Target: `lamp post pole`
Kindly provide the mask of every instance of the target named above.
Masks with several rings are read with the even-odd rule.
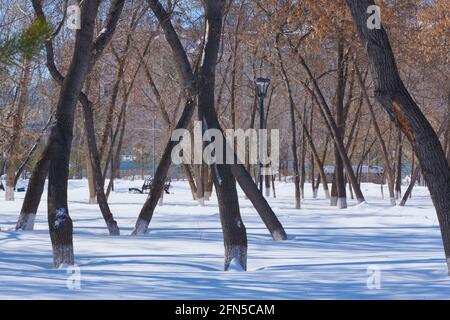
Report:
[[[260,97],[259,99],[260,111],[260,121],[259,142],[259,189],[262,194],[263,190],[263,177],[262,170],[263,166],[264,148],[264,136],[263,132],[264,126],[264,97]]]
[[[259,147],[259,189],[262,194],[263,192],[263,175],[262,168],[263,170],[264,147],[264,133],[263,131],[265,122],[264,117],[264,99],[266,98],[268,89],[271,80],[264,78],[256,78],[256,86],[257,96],[259,100],[260,126],[258,143]]]
[[[156,114],[154,114],[153,121],[153,150],[152,154],[153,160],[152,158],[152,163],[153,179],[155,176],[155,170],[156,172],[155,163],[155,157],[156,159],[155,150],[156,149],[155,147],[156,141],[155,143],[156,127]]]
[[[114,191],[114,160],[113,153],[111,153],[110,166],[110,171],[111,187],[111,191],[115,192]],[[110,132],[110,142],[112,146],[113,140],[113,130],[111,125]]]

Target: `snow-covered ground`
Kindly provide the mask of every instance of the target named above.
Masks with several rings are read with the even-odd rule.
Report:
[[[24,194],[16,194],[16,202],[4,202],[4,192],[0,192],[0,298],[75,299],[107,298],[122,299],[398,299],[406,298],[423,299],[450,299],[450,279],[447,275],[437,218],[427,190],[417,186],[407,207],[389,207],[389,200],[380,200],[380,186],[369,184],[362,185],[368,203],[359,205],[349,200],[349,209],[341,210],[329,206],[321,192],[319,199],[312,199],[310,185],[306,185],[306,197],[300,210],[293,209],[293,184],[277,183],[277,198],[268,200],[289,234],[289,240],[281,242],[273,241],[250,202],[239,193],[243,219],[247,228],[249,248],[247,272],[223,272],[223,246],[216,198],[201,207],[193,201],[186,182],[173,182],[172,194],[164,197],[165,206],[157,207],[148,235],[131,237],[132,228],[146,196],[127,193],[128,187],[141,185],[142,181],[119,181],[110,198],[111,207],[122,233],[120,237],[109,237],[97,205],[88,205],[88,192],[85,180],[72,180],[69,185],[70,213],[74,221],[74,241],[76,260],[80,270],[52,270],[51,248],[46,219],[46,196],[37,215],[35,232],[11,232],[16,222]],[[75,291],[77,285],[79,271],[80,289]]]

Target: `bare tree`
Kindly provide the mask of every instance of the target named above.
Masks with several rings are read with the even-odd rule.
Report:
[[[363,46],[366,50],[371,69],[372,77],[375,84],[375,96],[387,111],[392,120],[396,122],[413,146],[426,180],[439,220],[446,258],[450,273],[450,196],[450,169],[441,144],[437,135],[404,85],[400,77],[387,33],[383,27],[371,29],[367,27],[368,16],[367,11],[368,7],[375,5],[373,0],[347,0]]]
[[[164,8],[159,1],[149,0],[147,2],[157,18],[164,32],[166,38],[172,50],[173,58],[178,69],[187,101],[184,109],[175,129],[187,128],[189,122],[193,114],[195,105],[194,99],[197,95],[197,79],[198,75],[194,73],[191,65],[177,33],[174,28],[170,19],[170,15]],[[252,178],[243,165],[239,164],[230,165],[233,175],[251,201],[275,240],[283,240],[287,239],[285,231],[271,208],[259,191]],[[165,148],[159,164],[152,182],[152,192],[143,207],[140,213],[134,229],[133,234],[141,234],[146,232],[157,203],[161,195],[168,171],[171,164],[171,153],[177,143],[173,141],[169,141]]]
[[[93,116],[92,105],[87,96],[80,90],[78,100],[82,103],[91,162],[94,173],[96,190],[98,203],[108,228],[111,235],[117,235],[120,233],[116,222],[113,217],[108,205],[106,196],[104,192],[104,180],[101,172],[100,161],[95,140],[94,120]],[[37,164],[34,169],[28,185],[27,191],[16,228],[26,230],[33,229],[35,216],[39,205],[46,178],[50,168],[50,149],[52,145],[52,134]],[[124,5],[124,0],[115,0],[111,4],[103,33],[102,31],[92,44],[84,43],[83,50],[90,50],[87,64],[89,72],[101,56],[105,48],[112,38]],[[48,69],[54,80],[56,81],[65,89],[64,85],[67,78],[68,74],[64,77],[55,66],[53,44],[49,38],[46,42],[47,64]],[[65,150],[67,158],[66,161],[69,161],[72,134],[74,109],[69,109],[71,117],[67,119],[69,138],[68,144],[69,150]],[[42,7],[42,2],[37,0],[33,0],[33,6],[37,16],[44,21],[47,21]],[[74,50],[74,59],[77,58],[84,64],[83,57],[89,54],[83,51],[77,57]],[[63,198],[67,205],[67,181],[64,189],[62,190]],[[82,86],[87,75],[80,74],[83,77],[73,79],[81,82]],[[76,41],[82,41],[78,39],[80,31],[78,31]],[[58,126],[58,119],[52,129]],[[55,37],[60,29],[59,27],[54,34]],[[64,167],[64,161],[60,164]],[[55,113],[58,114],[58,108]]]

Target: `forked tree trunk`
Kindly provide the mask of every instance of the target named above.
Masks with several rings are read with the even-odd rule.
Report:
[[[67,208],[67,193],[68,163],[70,155],[74,113],[77,100],[88,102],[87,98],[81,91],[84,82],[91,67],[101,55],[104,49],[111,39],[124,5],[124,0],[114,0],[111,4],[106,22],[106,27],[93,43],[94,24],[99,2],[93,1],[83,7],[81,18],[82,29],[77,31],[74,52],[67,76],[64,78],[55,66],[52,39],[46,40],[47,66],[51,75],[61,86],[60,96],[56,110],[56,123],[52,128],[49,140],[38,162],[33,171],[16,228],[23,229],[33,228],[35,216],[41,197],[47,175],[52,168],[52,185],[49,178],[49,191],[48,204],[49,226],[53,249],[54,265],[73,264],[72,223]],[[41,1],[33,0],[32,4],[37,16],[46,21]],[[62,170],[60,177],[55,171]],[[58,156],[62,161],[58,164]]]
[[[272,235],[274,240],[286,240],[287,236],[281,224],[267,202],[258,190],[257,186],[248,172],[242,164],[235,164],[230,166],[233,175],[252,203],[268,229]],[[174,59],[177,66],[184,85],[185,91],[192,97],[196,96],[195,82],[195,78],[186,54],[166,12],[160,2],[155,0],[147,0],[150,7],[155,14],[163,29],[167,40],[172,49],[174,55]],[[152,184],[152,192],[143,207],[140,213],[132,234],[142,234],[146,232],[152,217],[158,200],[163,189],[164,182],[171,163],[171,154],[174,148],[178,143],[173,141],[169,141],[165,149]],[[186,128],[192,116],[194,109],[194,102],[193,98],[189,98],[176,129]]]
[[[225,256],[225,271],[229,268],[232,262],[237,264],[246,271],[247,251],[247,241],[245,228],[240,217],[239,206],[235,182],[228,165],[213,165],[214,182],[218,196],[220,213],[224,236]],[[215,116],[214,101],[215,68],[217,63],[217,57],[219,48],[223,13],[225,1],[204,1],[207,23],[207,39],[204,50],[204,54],[199,87],[199,107],[201,116],[205,118],[206,124],[213,128],[220,126]],[[171,140],[166,148],[152,184],[152,194],[144,205],[133,233],[145,233],[154,210],[155,202],[151,200],[161,194],[166,175],[171,163],[171,152],[176,143]],[[173,28],[168,20],[164,11],[159,2],[155,1],[148,1],[158,18],[163,20],[167,25],[162,24],[166,32],[166,36],[170,44],[171,40],[180,45],[175,32],[170,32]],[[176,128],[186,128],[193,111],[194,101],[190,99]],[[190,69],[189,65],[182,63],[182,67]]]
[[[400,77],[388,36],[384,28],[378,29],[367,29],[367,21],[370,16],[366,13],[368,7],[375,4],[373,0],[347,0],[364,48],[366,48],[368,57],[375,86],[375,95],[394,121],[396,121],[405,135],[412,144],[419,161],[435,207],[439,221],[448,268],[450,273],[450,169],[441,144],[437,135],[405,87]]]
[[[48,198],[48,222],[53,251],[54,267],[58,268],[62,265],[73,265],[74,259],[72,236],[73,230],[72,221],[69,215],[67,200],[67,188],[74,116],[75,108],[85,80],[89,70],[92,52],[95,23],[99,1],[85,2],[81,13],[81,20],[82,28],[77,31],[73,55],[69,70],[61,88],[56,111],[56,123],[52,128],[48,143],[49,169]]]
[[[267,201],[262,195],[250,174],[242,164],[233,164],[231,168],[233,175],[248,198],[252,203],[265,225],[271,234],[273,239],[277,241],[282,240],[287,240],[287,235],[282,225]],[[236,156],[235,158],[235,163],[236,163]]]
[[[247,242],[246,229],[241,218],[240,210],[235,178],[234,178],[229,165],[213,163],[211,166],[214,184],[218,198],[220,218],[223,231],[225,253],[224,270],[227,271],[232,264],[239,268],[247,270]],[[216,114],[215,105],[215,73],[221,36],[222,22],[225,5],[227,1],[223,0],[204,0],[206,20],[206,39],[203,60],[199,76],[199,115],[206,125],[204,129],[213,129],[220,130],[221,135],[215,139],[222,139],[222,143],[223,147],[222,151],[223,159],[226,159],[228,148]],[[216,150],[216,152],[221,152],[221,150]]]

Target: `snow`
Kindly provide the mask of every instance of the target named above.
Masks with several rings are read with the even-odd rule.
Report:
[[[253,207],[240,191],[241,214],[249,237],[247,272],[223,272],[223,244],[216,195],[202,207],[192,198],[187,182],[172,182],[172,194],[164,196],[164,206],[157,207],[147,234],[135,236],[130,235],[147,195],[128,194],[128,187],[142,186],[142,181],[116,181],[116,191],[111,194],[110,205],[123,235],[116,237],[110,237],[97,205],[90,205],[86,180],[70,180],[69,185],[69,212],[74,224],[74,247],[77,266],[68,268],[52,269],[51,247],[46,216],[46,194],[36,217],[35,231],[12,232],[18,218],[24,193],[16,193],[14,202],[4,201],[4,192],[0,192],[0,298],[7,299],[197,299],[450,299],[450,280],[447,273],[437,218],[427,188],[417,187],[406,207],[390,207],[388,198],[381,200],[379,185],[362,184],[367,203],[357,205],[355,200],[348,200],[349,209],[340,210],[329,205],[320,189],[318,199],[313,199],[310,185],[305,185],[306,197],[300,210],[294,210],[294,184],[277,182],[277,199],[268,198],[288,234],[288,241],[273,241]]]

